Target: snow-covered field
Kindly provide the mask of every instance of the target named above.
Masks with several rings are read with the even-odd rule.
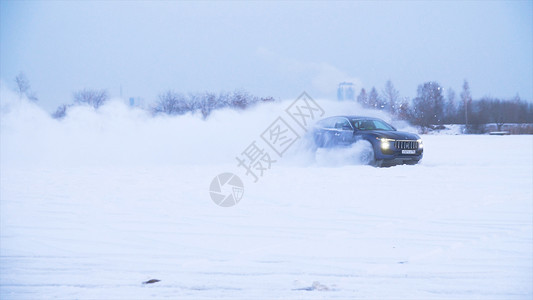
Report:
[[[244,113],[221,112],[205,122],[194,116],[152,119],[113,103],[96,113],[81,108],[59,123],[31,105],[4,102],[2,108],[0,216],[0,299],[140,299],[157,298],[180,299],[350,299],[531,299],[533,293],[533,136],[424,136],[425,156],[421,165],[377,168],[362,165],[330,163],[328,157],[320,157],[319,162],[296,150],[274,165],[256,184],[236,166],[235,157],[267,127],[288,103],[278,104]],[[225,171],[237,173],[244,181],[244,197],[235,207],[225,208],[215,205],[209,196],[209,185],[214,176]],[[327,114],[337,114],[340,107],[326,105]],[[162,281],[146,285],[141,282],[154,278]]]

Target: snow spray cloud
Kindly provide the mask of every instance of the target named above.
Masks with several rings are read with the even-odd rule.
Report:
[[[128,106],[119,99],[111,100],[97,110],[88,106],[72,106],[64,119],[56,120],[34,103],[29,102],[2,88],[1,93],[1,122],[0,130],[2,141],[0,150],[2,165],[29,166],[67,166],[65,167],[123,165],[127,166],[148,165],[210,165],[228,162],[238,150],[241,141],[249,137],[265,124],[268,116],[279,110],[278,103],[266,104],[243,111],[238,111],[229,109],[213,112],[207,121],[199,115],[188,114],[177,116],[160,115],[154,118],[148,111]]]
[[[236,158],[238,163],[237,166],[245,170],[245,175],[253,177],[254,183],[258,182],[259,178],[263,176],[265,172],[271,169],[272,165],[282,158],[284,153],[308,131],[310,125],[317,121],[319,118],[324,116],[325,112],[305,91],[285,109],[286,115],[279,115],[260,135],[260,139],[254,139]],[[228,207],[236,205],[242,197],[244,190],[242,182],[238,176],[232,173],[225,173],[217,175],[212,181],[210,187],[210,194],[211,198],[216,204],[224,207]],[[258,140],[265,145],[256,144]],[[227,189],[228,185],[232,189]]]
[[[314,157],[308,155],[309,141],[306,137],[305,132],[285,111],[295,100],[264,103],[240,111],[229,109],[215,111],[204,121],[200,115],[188,114],[176,116],[159,115],[155,117],[145,110],[129,106],[119,99],[112,99],[97,110],[88,106],[72,106],[63,120],[58,120],[53,118],[35,103],[23,99],[3,86],[0,90],[0,164],[2,168],[25,166],[31,167],[44,166],[78,167],[83,166],[174,166],[178,165],[194,167],[200,165],[210,166],[237,165],[236,158],[255,140],[277,156],[275,151],[266,144],[262,137],[268,139],[269,135],[265,130],[287,122],[300,138],[283,153],[283,160],[272,158],[279,161],[274,164],[293,164],[306,166],[314,164]],[[361,109],[357,103],[315,99],[316,103],[326,112],[324,117],[342,114],[367,115],[391,121],[390,117],[383,112]],[[288,146],[282,141],[278,141],[280,147]],[[283,121],[277,120],[280,116],[280,112],[284,114]]]

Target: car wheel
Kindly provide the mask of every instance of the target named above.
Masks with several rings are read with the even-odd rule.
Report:
[[[369,165],[376,166],[376,162],[375,158],[374,151],[372,144],[368,141],[366,140],[365,140],[358,142],[362,144],[362,146],[360,156],[360,162],[365,165]]]

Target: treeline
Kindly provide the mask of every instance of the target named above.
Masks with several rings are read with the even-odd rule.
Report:
[[[497,130],[501,130],[502,126],[510,123],[533,124],[533,103],[522,100],[517,94],[514,98],[502,99],[487,96],[473,101],[468,83],[465,79],[459,96],[450,88],[445,91],[436,81],[426,82],[418,86],[417,95],[413,100],[402,96],[389,79],[379,93],[374,86],[369,92],[363,87],[355,100],[365,108],[377,109],[386,111],[398,119],[407,121],[423,128],[439,127],[445,124],[465,124],[466,131],[472,133],[482,133],[485,124],[493,123],[497,125]],[[274,97],[261,97],[255,96],[243,90],[238,90],[231,92],[212,93],[208,92],[184,94],[169,90],[160,94],[154,104],[147,108],[153,115],[165,114],[170,115],[180,115],[188,113],[199,113],[205,119],[215,110],[227,108],[243,110],[258,103],[275,101]],[[65,117],[69,108],[75,105],[88,105],[97,109],[109,100],[109,93],[104,89],[83,89],[73,94],[73,103],[60,105],[52,116],[59,119]],[[16,90],[20,98],[25,97],[33,101],[37,101],[37,97],[31,89],[29,81],[22,72],[15,78]],[[351,87],[348,91],[351,99],[355,96]]]
[[[206,92],[186,95],[172,91],[168,91],[159,95],[157,102],[151,109],[154,114],[161,114],[178,115],[191,112],[194,113],[199,112],[205,120],[214,110],[228,108],[243,110],[260,102],[271,102],[276,100],[272,97],[266,97],[260,98],[242,90],[238,90],[233,92],[222,92],[218,94]]]
[[[476,100],[472,100],[469,83],[465,80],[459,98],[453,89],[449,88],[444,96],[444,89],[436,82],[427,82],[418,86],[416,97],[412,100],[400,96],[399,92],[394,87],[391,81],[388,81],[380,94],[374,87],[368,92],[363,88],[356,99],[363,107],[387,111],[399,119],[406,120],[413,124],[426,128],[446,124],[465,124],[467,131],[473,133],[479,131],[482,126],[489,123],[496,123],[499,131],[504,123],[533,123],[533,106],[531,102],[521,100],[518,95],[510,99],[501,99],[490,97],[485,97]]]
[[[74,102],[71,104],[64,104],[60,105],[57,109],[52,115],[53,118],[60,119],[65,117],[69,108],[76,105],[88,105],[97,109],[104,104],[109,100],[109,96],[108,92],[104,89],[83,89],[73,94],[73,98]]]
[[[183,94],[170,90],[160,94],[155,104],[147,108],[153,115],[158,115],[162,114],[171,115],[180,115],[188,113],[200,113],[205,120],[214,110],[227,108],[243,110],[261,102],[271,102],[276,100],[272,97],[261,97],[255,96],[243,90],[237,90],[232,92],[210,93],[211,92]],[[55,118],[60,119],[66,116],[68,109],[73,106],[82,104],[91,106],[97,109],[110,99],[106,90],[85,89],[74,93],[73,98],[74,102],[71,104],[66,104],[59,106],[57,110],[51,115]]]

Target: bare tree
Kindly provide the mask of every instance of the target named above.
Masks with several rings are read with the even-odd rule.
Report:
[[[417,97],[413,101],[413,111],[417,124],[426,127],[433,125],[442,124],[443,116],[443,102],[442,89],[437,82],[426,82],[418,87],[417,93],[418,93]]]
[[[373,87],[370,92],[368,98],[368,103],[369,107],[374,108],[379,108],[380,104],[379,96],[375,87]]]
[[[362,88],[360,93],[357,98],[357,102],[363,107],[369,107],[368,98],[368,96],[365,89],[363,88]]]
[[[230,105],[232,108],[242,109],[246,109],[247,107],[255,102],[252,96],[247,92],[243,90],[235,90],[232,94],[231,96]]]
[[[446,123],[453,123],[457,112],[457,110],[455,102],[455,91],[451,88],[450,87],[447,91],[447,97],[446,102],[444,106],[444,119]]]
[[[26,96],[29,100],[36,101],[38,100],[35,93],[31,91],[31,87],[29,81],[23,72],[20,72],[15,78],[16,87],[16,91],[19,95],[20,100],[24,96]]]
[[[468,120],[469,108],[472,101],[469,85],[467,81],[468,80],[464,80],[463,89],[461,93],[461,100],[463,101],[465,117],[465,128],[468,132],[468,127],[469,123]]]
[[[163,113],[173,115],[183,114],[191,111],[195,108],[195,104],[188,99],[183,95],[179,93],[170,90],[159,95],[159,98],[156,104],[152,109],[154,113]]]
[[[87,104],[97,109],[105,103],[108,99],[108,95],[106,90],[84,89],[74,93],[74,102],[80,104]]]
[[[216,98],[216,103],[215,108],[218,109],[226,108],[227,107],[231,107],[231,103],[232,95],[228,92],[220,92],[217,99]]]
[[[492,117],[494,121],[497,125],[497,130],[500,131],[501,131],[503,126],[505,123],[505,119],[503,105],[500,100],[496,100],[495,103],[495,109],[493,109],[492,113]]]
[[[63,104],[62,103],[52,115],[53,118],[57,119],[61,119],[65,117],[66,115],[67,107],[68,109],[69,105]]]
[[[202,118],[205,119],[211,114],[211,111],[217,108],[217,105],[221,105],[217,98],[215,94],[207,92],[202,95],[198,97],[200,106],[200,111],[202,115]]]
[[[385,87],[382,92],[384,102],[385,102],[388,108],[390,113],[395,114],[398,109],[400,97],[398,90],[396,90],[391,81],[392,80],[388,80],[385,85]]]
[[[179,112],[178,95],[172,91],[168,91],[163,93],[158,96],[158,100],[154,107],[153,108],[153,112],[156,113],[163,113],[171,115],[180,113]]]
[[[398,106],[396,110],[396,114],[400,120],[409,120],[411,117],[411,112],[409,102],[410,102],[408,98],[404,98]]]
[[[16,90],[19,95],[20,99],[21,98],[29,91],[30,87],[29,81],[28,80],[24,73],[20,72],[15,78],[16,85]]]

